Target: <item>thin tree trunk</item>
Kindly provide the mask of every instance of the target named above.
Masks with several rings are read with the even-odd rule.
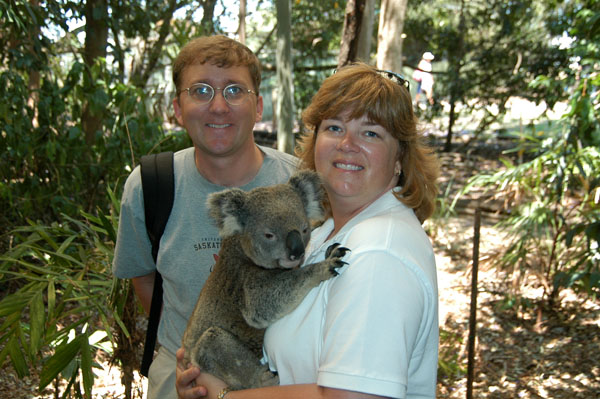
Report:
[[[451,149],[451,144],[453,132],[453,126],[455,122],[456,118],[456,110],[455,112],[456,101],[451,90],[450,99],[450,105],[449,120],[447,132],[446,139],[443,151],[448,153]]]
[[[456,51],[449,54],[449,62],[450,66],[449,71],[452,77],[450,81],[450,110],[448,127],[446,139],[443,151],[448,152],[451,150],[451,146],[453,133],[453,126],[457,118],[456,106],[461,88],[456,85],[459,80],[461,66],[464,50],[464,29],[465,25],[464,10],[464,0],[462,0],[460,10],[458,32],[458,38],[456,46]]]
[[[276,55],[278,91],[277,98],[277,146],[279,150],[289,153],[293,153],[295,144],[293,132],[294,111],[293,90],[293,70],[291,48],[291,0],[276,0],[277,18],[277,40]]]
[[[247,43],[246,42],[246,12],[247,14],[246,5],[246,0],[240,0],[239,11],[239,17],[238,34],[239,42],[243,44]]]
[[[370,64],[371,56],[372,38],[374,19],[374,10],[375,0],[366,0],[365,3],[358,43],[357,55],[357,59]]]
[[[38,114],[39,91],[40,87],[40,81],[41,77],[39,68],[35,68],[29,69],[28,88],[29,97],[27,103],[30,108],[33,109],[34,113],[32,120],[32,124],[34,128],[39,127]],[[30,37],[27,45],[29,49],[29,52],[36,60],[38,57],[34,49],[34,43],[40,35],[40,28],[38,24],[36,24],[31,27]],[[31,0],[30,3],[31,8],[35,9],[39,8],[39,0]]]
[[[403,40],[402,36],[407,0],[382,0],[381,4],[378,35],[377,62],[377,68],[395,71],[399,72],[402,67],[402,48]]]
[[[214,11],[217,0],[205,0],[201,2],[203,9],[203,17],[201,21],[201,27],[202,31],[200,33],[203,35],[211,35],[215,33],[214,22],[213,23],[214,17]]]
[[[83,57],[89,72],[88,87],[93,91],[94,83],[94,79],[91,75],[92,68],[98,58],[106,57],[106,52],[108,36],[108,5],[107,0],[87,0],[85,7],[85,16],[86,20],[85,31],[86,36],[85,39]],[[94,143],[96,132],[101,129],[102,121],[102,111],[92,109],[91,101],[88,101],[84,106],[82,117],[82,126],[85,133],[86,144],[90,145]]]
[[[348,0],[346,7],[344,24],[340,51],[338,59],[338,68],[357,60],[359,41],[365,6],[365,0]]]

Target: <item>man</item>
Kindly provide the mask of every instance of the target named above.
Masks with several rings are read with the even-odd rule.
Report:
[[[415,103],[418,104],[421,93],[424,92],[428,101],[430,105],[434,105],[433,92],[434,79],[431,73],[432,69],[431,61],[434,59],[434,55],[430,52],[425,52],[422,56],[422,58],[413,74],[413,79],[418,82],[417,91],[415,98]]]
[[[219,233],[207,214],[205,203],[208,194],[230,187],[239,187],[245,190],[287,181],[298,165],[295,157],[269,148],[259,147],[254,143],[253,126],[262,118],[263,100],[259,93],[261,77],[259,59],[245,46],[224,36],[195,38],[182,49],[173,64],[173,80],[177,93],[173,103],[176,119],[186,130],[194,146],[177,152],[174,157],[175,196],[172,211],[161,240],[156,265],[152,259],[150,242],[146,232],[140,172],[139,167],[132,172],[125,185],[121,207],[121,217],[112,271],[118,278],[131,278],[137,295],[145,310],[149,312],[156,270],[163,276],[163,307],[158,333],[159,351],[150,368],[148,384],[148,398],[176,398],[175,383],[175,353],[181,345],[181,338],[200,291],[214,264],[220,245]]]

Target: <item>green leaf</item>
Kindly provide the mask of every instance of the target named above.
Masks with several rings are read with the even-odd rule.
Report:
[[[71,362],[75,360],[81,348],[81,340],[86,339],[85,335],[80,335],[68,343],[64,343],[56,347],[55,353],[46,363],[43,367],[40,376],[39,390],[41,391],[57,377],[59,373],[69,366]]]
[[[109,238],[112,242],[116,242],[116,233],[115,229],[113,225],[104,214],[105,213],[99,212],[99,216],[103,226],[104,227]]]
[[[88,340],[88,335],[87,333],[83,335],[84,338],[82,339],[80,352],[81,354],[81,370],[85,394],[85,398],[92,398],[92,389],[94,381],[94,375],[92,369],[92,353],[93,347],[90,346]]]
[[[65,250],[69,247],[74,239],[77,238],[75,235],[71,235],[73,236],[69,236],[60,246],[57,251],[58,254],[63,254]]]
[[[25,306],[28,304],[35,293],[24,291],[26,290],[21,289],[15,293],[4,298],[0,303],[0,318],[17,312],[20,314]]]
[[[47,291],[48,311],[48,317],[53,317],[53,314],[56,303],[56,292],[55,283],[54,279],[50,279],[48,283]]]
[[[17,338],[17,334],[15,334],[10,340],[7,345],[8,349],[9,357],[11,358],[12,364],[20,379],[28,375],[29,375],[29,369],[26,362],[22,352],[21,347]]]
[[[44,334],[45,316],[45,310],[43,300],[42,292],[40,291],[35,294],[30,303],[30,339],[29,354],[32,360],[38,356],[38,350],[40,349],[42,342],[42,338]]]
[[[3,348],[0,352],[0,366],[2,366],[4,364],[5,360],[8,355],[9,350],[9,346],[7,345],[3,345]],[[1,342],[3,340],[0,340],[0,344]]]

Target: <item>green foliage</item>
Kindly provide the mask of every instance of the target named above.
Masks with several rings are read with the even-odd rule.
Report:
[[[319,87],[323,80],[334,71],[330,67],[337,65],[337,54],[339,50],[345,12],[345,2],[326,0],[317,2],[295,2],[292,8],[292,30],[294,70],[299,72],[294,74],[294,91],[295,103],[299,111],[306,108]],[[319,66],[330,66],[324,70],[312,69]],[[303,69],[307,67],[311,68],[309,70]]]
[[[508,2],[500,0],[486,2],[429,0],[425,1],[409,1],[405,31],[407,37],[404,43],[404,51],[408,65],[415,67],[424,51],[432,51],[436,57],[434,64],[436,98],[461,105],[460,112],[467,114],[478,112],[482,113],[476,132],[481,133],[504,115],[506,102],[512,96],[523,97],[537,103],[544,101],[551,107],[558,101],[566,99],[568,94],[559,75],[568,71],[568,54],[555,39],[553,32],[554,20],[545,3],[522,0]],[[555,86],[529,86],[530,82],[542,74],[564,89],[555,91]],[[458,116],[452,116],[451,125]]]
[[[101,367],[94,361],[98,348],[112,354],[115,340],[113,329],[117,324],[124,328],[120,318],[119,303],[122,282],[111,276],[111,265],[118,218],[115,211],[108,215],[98,210],[98,216],[83,213],[81,222],[63,214],[63,222],[44,225],[31,222],[13,232],[17,244],[0,257],[0,275],[5,285],[12,285],[14,292],[0,301],[0,342],[4,346],[0,356],[0,365],[9,360],[19,377],[27,376],[31,368],[41,367],[39,391],[41,391],[58,377],[67,381],[66,393],[84,392],[83,397],[91,398],[94,378],[93,368]],[[114,209],[118,209],[118,200],[110,189],[109,195]]]
[[[510,216],[498,225],[508,232],[510,243],[496,264],[508,271],[508,277],[519,282],[534,277],[544,289],[544,295],[552,305],[558,301],[560,289],[569,288],[596,297],[600,292],[600,180],[597,175],[600,165],[600,148],[590,140],[600,133],[596,111],[590,111],[589,103],[598,104],[597,83],[594,99],[582,90],[590,81],[582,82],[572,99],[570,109],[561,122],[562,129],[546,132],[532,132],[521,136],[523,144],[519,149],[533,154],[531,161],[520,164],[505,160],[506,169],[490,175],[483,174],[472,178],[463,193],[475,186],[493,190],[496,196],[503,198],[510,204]]]
[[[440,328],[439,335],[440,345],[438,364],[438,378],[443,384],[444,380],[454,381],[466,374],[465,368],[461,365],[459,357],[460,353],[461,352],[456,349],[462,346],[463,340],[460,334]]]
[[[85,81],[86,69],[83,64],[75,62],[63,82],[45,78],[38,93],[39,104],[37,117],[27,102],[29,94],[25,83],[19,74],[8,71],[0,73],[0,117],[2,121],[0,141],[0,206],[7,211],[3,214],[4,224],[13,225],[26,218],[48,222],[56,220],[60,212],[73,215],[81,208],[89,211],[97,205],[105,206],[107,184],[122,181],[133,167],[137,156],[167,147],[182,147],[186,139],[181,135],[163,135],[160,121],[149,113],[143,90],[112,81],[110,75],[103,71],[102,66],[97,67],[95,83],[92,93]],[[91,108],[103,115],[103,131],[97,133],[92,144],[88,145],[84,137],[83,129],[77,117],[82,113],[81,105],[86,99],[90,100]]]

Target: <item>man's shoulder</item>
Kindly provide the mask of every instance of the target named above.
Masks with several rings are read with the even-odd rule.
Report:
[[[295,170],[299,164],[299,159],[292,155],[269,147],[259,146],[260,150],[265,154],[265,160],[268,162],[272,162],[276,164],[281,164],[285,167],[291,168]]]
[[[267,186],[286,182],[297,170],[299,165],[299,159],[289,154],[268,147],[258,146],[264,155],[263,164],[258,174],[252,182],[245,188],[248,189],[261,186]]]

